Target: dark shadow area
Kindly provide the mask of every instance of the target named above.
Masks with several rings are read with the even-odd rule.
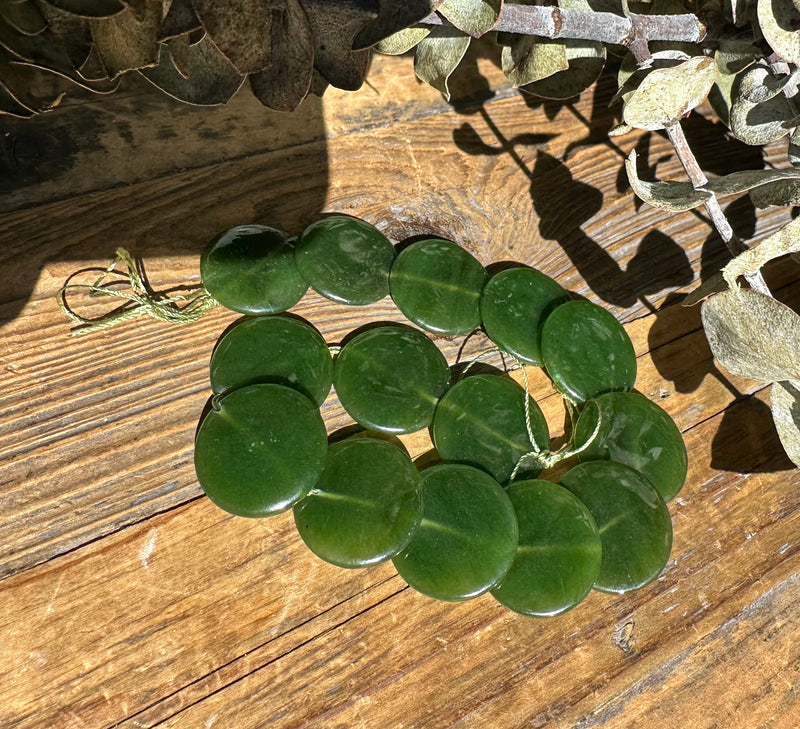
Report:
[[[262,223],[296,234],[319,215],[325,203],[329,180],[327,151],[321,99],[311,96],[293,113],[279,113],[264,108],[245,85],[226,106],[194,107],[174,101],[134,74],[129,74],[116,94],[103,98],[76,90],[62,106],[32,119],[0,118],[0,326],[16,317],[29,298],[44,265],[61,261],[75,262],[74,270],[80,270],[82,261],[111,260],[118,245],[143,258],[200,254],[214,236],[239,223]],[[39,220],[24,212],[37,209],[42,210]],[[219,170],[219,186],[212,176]],[[234,169],[244,170],[237,180]]]
[[[750,396],[733,403],[724,413],[720,426],[712,441],[711,450],[711,465],[713,469],[742,473],[764,473],[791,470],[796,467],[786,455],[780,441],[772,419],[770,408],[763,402],[754,396]]]
[[[725,374],[717,368],[703,334],[697,341],[702,343],[704,365],[700,366],[700,358],[695,354],[691,359],[677,354],[674,347],[667,346],[672,342],[692,332],[702,332],[701,305],[685,307],[681,305],[685,295],[671,293],[663,302],[648,333],[649,354],[660,375],[673,383],[677,392],[688,393],[697,389],[707,375],[712,375],[728,388],[736,398],[741,394],[730,384]],[[700,281],[704,281],[718,272],[732,258],[729,251],[715,231],[705,240],[701,252]],[[754,209],[747,196],[736,200],[725,208],[725,213],[737,235],[744,240],[751,238],[755,231],[756,218]]]
[[[692,281],[693,273],[685,252],[674,240],[657,231],[651,231],[642,240],[636,253],[625,269],[598,243],[585,233],[580,227],[599,212],[603,203],[603,194],[592,186],[575,180],[565,164],[545,152],[539,152],[531,177],[531,195],[534,207],[539,218],[539,231],[543,238],[557,241],[592,291],[605,301],[621,308],[629,308],[643,297],[659,293],[667,288],[682,286]]]
[[[720,176],[747,169],[763,169],[764,165],[763,156],[761,147],[748,145],[734,138],[723,123],[709,119],[693,111],[681,124],[690,146],[702,170],[711,175]],[[659,132],[662,136],[666,137],[666,132]]]

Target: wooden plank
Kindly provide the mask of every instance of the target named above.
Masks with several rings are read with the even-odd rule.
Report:
[[[323,564],[302,547],[288,515],[260,521],[232,518],[202,498],[1,582],[3,664],[0,675],[6,698],[0,708],[0,724],[15,727],[68,726],[74,714],[87,726],[108,726],[132,716],[128,726],[201,726],[215,717],[220,724],[267,721],[276,726],[355,726],[362,725],[449,726],[459,721],[519,726],[557,719],[570,726],[616,697],[628,696],[646,712],[665,705],[659,681],[646,682],[653,673],[683,685],[694,673],[713,688],[712,674],[732,654],[718,648],[740,637],[756,642],[759,625],[786,614],[788,595],[796,597],[800,512],[800,494],[787,486],[795,477],[782,471],[747,476],[711,469],[712,446],[724,415],[704,419],[685,434],[692,457],[687,488],[672,505],[676,543],[668,569],[654,585],[625,597],[596,595],[562,619],[540,621],[514,617],[487,597],[457,605],[437,603],[405,589],[390,567],[348,572]],[[765,465],[773,470],[784,465],[775,441],[765,442]],[[728,429],[725,442],[713,446],[717,451],[740,448],[738,433]],[[699,701],[675,716],[695,718],[706,705]],[[614,642],[614,635],[632,621],[633,631]],[[741,688],[754,701],[758,684]],[[764,685],[779,679],[767,671]],[[789,666],[797,646],[784,655]]]
[[[197,494],[190,463],[194,420],[205,398],[207,360],[217,335],[232,318],[220,312],[186,330],[174,330],[163,324],[136,323],[84,339],[69,339],[53,295],[81,260],[102,265],[112,246],[123,243],[147,259],[153,284],[162,287],[198,281],[197,254],[214,233],[237,223],[258,220],[298,231],[324,208],[354,213],[376,222],[395,240],[423,232],[437,232],[464,243],[485,263],[511,258],[537,266],[580,294],[602,301],[563,254],[564,237],[554,240],[540,237],[526,178],[515,160],[465,154],[451,144],[452,130],[463,122],[454,114],[404,123],[380,133],[362,132],[331,142],[329,151],[332,190],[327,192],[328,178],[313,179],[314,145],[240,160],[160,180],[0,216],[10,232],[0,252],[7,271],[6,312],[23,304],[29,280],[37,277],[37,288],[24,317],[5,326],[0,360],[10,373],[0,402],[10,417],[0,428],[0,441],[7,457],[0,467],[0,483],[13,484],[0,495],[0,503],[11,517],[0,530],[9,547],[2,574],[21,569],[182,502]],[[643,230],[649,226],[679,240],[690,240],[685,256],[695,265],[703,255],[703,223],[691,214],[669,217],[652,209],[637,216],[633,231],[609,236],[602,256],[636,257]],[[348,311],[310,295],[295,311],[316,322],[334,342],[353,326],[397,315],[391,305]],[[489,134],[494,127],[510,138],[530,127],[519,122],[520,99],[497,101],[490,124],[473,122],[477,134]],[[592,177],[616,161],[615,151],[575,153],[575,177]],[[631,193],[617,193],[605,174],[597,183],[620,217],[632,217],[634,204]],[[649,251],[647,258],[651,271],[670,270],[670,247]],[[557,154],[581,137],[584,129],[578,121],[558,136]],[[513,201],[506,208],[481,209],[472,204],[477,195]],[[648,310],[641,304],[618,312],[621,318],[630,320]],[[674,290],[669,287],[649,296],[652,305],[666,301]],[[765,226],[777,227],[785,215],[766,216]],[[154,355],[171,378],[147,364]],[[540,151],[519,152],[518,159],[535,160]],[[449,170],[446,188],[439,185],[442,167]],[[362,181],[373,171],[375,180],[366,188]],[[333,429],[341,420],[341,411],[329,421]],[[63,503],[74,504],[70,512],[58,508]],[[585,229],[595,235],[593,218]],[[114,451],[114,461],[102,456]]]
[[[136,183],[246,157],[370,129],[375,129],[450,110],[437,90],[415,83],[410,59],[376,55],[371,67],[369,83],[356,93],[330,88],[322,99],[310,95],[293,115],[263,108],[245,84],[229,103],[218,107],[195,107],[173,101],[135,73],[125,76],[119,91],[106,97],[76,90],[54,111],[31,120],[20,120],[3,116],[0,123],[0,213]],[[495,98],[509,97],[514,93],[495,65],[485,62],[480,67],[494,87]],[[326,165],[323,146],[316,163],[323,169]]]

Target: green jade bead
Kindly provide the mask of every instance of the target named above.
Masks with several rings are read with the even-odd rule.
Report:
[[[332,386],[333,362],[328,346],[317,330],[304,320],[286,316],[264,316],[239,321],[223,334],[213,352],[210,363],[210,377],[212,389],[215,394],[240,386],[257,382],[275,382],[295,388],[321,406]]]
[[[635,382],[637,366],[633,345],[623,327],[610,312],[588,301],[571,301],[557,307],[546,319],[542,327],[540,344],[544,365],[556,388],[566,397],[574,402],[581,403],[599,394],[609,391],[631,390]]]
[[[433,598],[450,601],[464,600],[482,594],[498,584],[509,570],[516,552],[518,540],[518,525],[512,504],[502,487],[485,472],[464,464],[441,464],[422,471],[421,481],[423,512],[420,524],[407,548],[393,560],[398,573],[414,589]]]
[[[422,328],[434,333],[447,336],[465,334],[478,328],[480,324],[480,296],[487,279],[487,274],[483,266],[467,251],[451,241],[439,239],[425,239],[414,243],[400,252],[393,266],[390,277],[391,295],[396,305],[407,318]]]
[[[407,454],[392,443],[370,438],[359,438],[335,443],[329,448],[323,473],[311,492],[294,507],[295,522],[302,539],[315,554],[324,560],[340,567],[353,568],[377,564],[394,556],[406,547],[419,523],[422,509],[419,472]]]
[[[568,490],[557,484],[543,480],[528,480],[514,482],[506,491],[514,507],[519,527],[519,543],[511,569],[492,594],[499,602],[514,611],[524,615],[542,617],[559,615],[579,604],[589,593],[599,573],[602,553],[600,535],[594,519],[584,504]]]
[[[430,425],[437,402],[448,386],[450,375],[447,361],[433,342],[423,332],[399,324],[368,329],[357,335],[343,346],[334,363],[334,387],[342,405],[354,420],[365,427],[382,432],[398,434],[414,432]]]
[[[536,447],[532,445],[527,432],[525,412],[525,389],[509,378],[496,375],[473,375],[460,380],[445,393],[437,405],[432,425],[432,438],[437,451],[443,460],[463,462],[481,468],[502,484],[506,484],[519,460],[524,455],[535,451],[547,452],[549,445],[549,431],[545,418],[536,402],[528,398],[530,416]],[[532,478],[542,470],[534,457],[524,460],[517,475],[521,478]]]
[[[201,422],[195,440],[194,462],[198,481],[210,499],[219,507],[233,514],[246,517],[265,517],[287,510],[304,497],[317,481],[323,470],[327,448],[327,433],[319,410],[309,398],[295,390],[278,384],[262,383],[238,388],[219,398],[216,409],[211,410]]]
[[[686,479],[688,467],[687,450],[680,431],[668,414],[655,403],[639,393],[631,392],[613,392],[607,393],[587,402],[577,422],[575,430],[575,443],[580,446],[592,436],[597,426],[598,409],[601,416],[599,429],[591,444],[579,454],[580,461],[609,460],[624,463],[645,476],[660,494],[665,501],[669,501],[679,493]]]
[[[209,293],[221,304],[227,308],[243,314],[267,314],[285,311],[298,303],[309,287],[301,276],[295,263],[294,251],[285,232],[269,227],[255,224],[236,226],[217,237],[201,256],[200,270],[203,284]]]
[[[295,259],[300,272],[314,290],[323,296],[337,302],[353,305],[367,305],[375,302],[389,294],[389,275],[396,253],[390,241],[375,227],[363,221],[344,215],[333,215],[317,221],[306,228],[298,239],[295,250]]]
[[[555,307],[568,301],[568,294],[556,281],[535,269],[519,267],[502,271],[490,278],[483,290],[480,302],[481,320],[487,335],[500,349],[509,353],[524,363],[541,366],[542,360],[539,342],[539,334],[542,323]]]
[[[644,586],[656,578],[668,561],[672,543],[672,525],[669,513],[662,498],[646,478],[626,465],[610,461],[593,461],[576,465],[561,478],[561,483],[584,503],[594,518],[600,534],[602,546],[601,568],[593,588],[606,592],[624,593]]]

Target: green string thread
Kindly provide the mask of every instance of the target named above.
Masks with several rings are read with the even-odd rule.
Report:
[[[119,247],[116,251],[114,260],[102,273],[93,284],[77,284],[65,283],[57,293],[57,300],[63,313],[79,326],[72,328],[72,335],[83,335],[105,329],[146,315],[164,322],[183,324],[197,321],[210,309],[219,304],[202,285],[185,294],[166,295],[155,292],[145,281],[143,273],[136,261],[125,248]],[[100,317],[92,319],[81,316],[72,309],[67,300],[67,294],[78,290],[88,292],[90,296],[100,296],[116,298],[126,302],[122,307]],[[127,289],[114,288],[120,284],[126,285]],[[116,270],[121,265],[125,267],[125,271]]]

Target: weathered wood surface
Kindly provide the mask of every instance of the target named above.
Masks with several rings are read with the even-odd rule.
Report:
[[[613,118],[604,81],[573,106],[531,105],[503,85],[493,64],[478,58],[481,76],[461,80],[472,101],[454,110],[414,79],[409,59],[385,59],[374,66],[368,86],[353,94],[333,92],[307,106],[303,119],[267,113],[245,94],[218,110],[188,110],[160,98],[144,84],[133,84],[115,99],[78,98],[29,127],[0,119],[6,161],[0,186],[0,598],[0,727],[505,727],[796,727],[800,722],[800,481],[780,449],[760,385],[717,371],[700,329],[699,310],[676,306],[680,294],[726,259],[702,214],[669,215],[637,204],[620,173],[623,156],[635,145],[663,179],[681,174],[665,139],[658,134],[605,139]],[[322,210],[343,210],[372,220],[396,240],[427,231],[454,237],[487,264],[513,259],[535,265],[575,292],[608,305],[628,328],[639,357],[638,389],[661,404],[683,429],[691,457],[688,484],[671,506],[676,538],[669,566],[655,584],[625,597],[595,594],[571,613],[548,621],[518,618],[485,596],[462,604],[437,603],[410,591],[389,566],[349,572],[323,564],[302,547],[289,514],[258,522],[226,516],[202,497],[192,470],[192,436],[208,392],[206,365],[217,336],[236,317],[219,310],[185,329],[143,320],[87,337],[72,338],[53,295],[78,268],[105,265],[118,244],[143,257],[155,288],[198,282],[198,254],[213,235],[233,224],[257,221],[299,230]],[[310,293],[297,308],[333,343],[360,323],[400,317],[389,301],[366,309],[341,308]],[[696,119],[689,124],[707,169],[715,173],[763,162],[757,153],[725,140],[715,125]],[[733,201],[730,215],[743,237],[766,234],[786,219],[779,211],[755,217],[744,201]],[[781,299],[800,305],[797,268],[778,263],[768,276]],[[558,436],[564,415],[545,378],[533,376],[532,390]],[[24,168],[7,153],[21,137],[40,156]],[[349,423],[333,397],[323,410],[331,432]],[[425,454],[424,436],[407,438],[412,455]],[[452,362],[461,342],[438,342]],[[99,312],[103,304],[85,300],[85,312]],[[782,149],[774,149],[768,162],[780,164]]]

